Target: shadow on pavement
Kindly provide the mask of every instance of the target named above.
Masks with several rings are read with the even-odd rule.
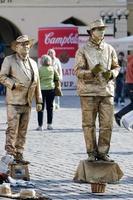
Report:
[[[57,194],[63,194],[63,199],[91,199],[106,199],[104,200],[111,199],[115,199],[113,200],[119,199],[123,199],[132,198],[132,194],[127,192],[126,194],[124,193],[117,194],[119,193],[114,194],[102,193],[97,194],[95,193],[91,193],[89,188],[90,186],[90,184],[80,183],[74,183],[74,181],[70,179],[63,179],[65,180],[59,179],[52,179],[48,180],[47,179],[43,180],[33,180],[37,186],[39,190],[39,186],[40,188],[41,192],[48,193],[54,199],[55,195],[57,199]],[[71,187],[68,189],[66,189],[60,190],[60,186],[64,185],[62,184],[71,184]],[[74,195],[73,190],[73,188],[77,185],[79,185],[79,189],[78,190]],[[84,186],[88,187],[88,192],[85,192],[83,188],[82,189],[82,185],[86,185]],[[41,186],[43,186],[43,189],[41,190]],[[129,179],[132,177],[128,177]],[[115,191],[115,187],[114,185],[114,189]],[[123,180],[123,182],[122,185],[124,182]],[[131,184],[133,183],[132,181]],[[107,186],[108,188],[108,183]],[[52,190],[51,188],[52,185]],[[46,188],[45,186],[46,184]],[[70,191],[70,195],[69,193]]]
[[[125,155],[133,155],[133,151],[129,151],[125,152],[121,151],[122,152],[110,152],[110,154],[114,154]]]
[[[121,180],[121,184],[133,184],[133,177],[130,176],[126,176],[125,178]]]
[[[43,132],[56,133],[61,133],[59,134],[63,133],[68,132],[66,133],[78,132],[82,132],[82,129],[75,129],[71,128],[67,128],[65,129],[57,129],[49,130],[45,129],[42,131],[38,131],[39,132]],[[34,129],[30,129],[28,130],[36,131],[38,130]]]

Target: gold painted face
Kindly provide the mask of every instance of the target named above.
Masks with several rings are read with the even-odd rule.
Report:
[[[104,38],[105,31],[105,27],[96,27],[98,28],[94,28],[92,33],[94,37],[95,37],[100,40]]]
[[[28,42],[21,42],[23,43],[18,43],[16,47],[16,51],[19,55],[24,56],[28,55],[30,50],[30,43]]]

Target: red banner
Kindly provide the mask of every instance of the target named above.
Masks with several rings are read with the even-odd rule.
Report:
[[[70,26],[66,26],[64,27],[47,27],[39,28],[38,37],[38,57],[40,58],[43,54],[47,54],[48,49],[49,49],[53,48],[56,52],[56,56],[60,59],[62,66],[63,75],[62,88],[65,89],[75,89],[76,87],[76,79],[74,75],[73,70],[74,60],[75,54],[78,48],[78,28],[76,27]]]

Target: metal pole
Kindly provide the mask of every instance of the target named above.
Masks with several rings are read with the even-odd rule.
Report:
[[[114,38],[116,35],[117,30],[116,25],[116,18],[113,18],[114,28]]]

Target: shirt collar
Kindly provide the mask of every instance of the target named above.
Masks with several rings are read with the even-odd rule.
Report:
[[[91,46],[95,47],[96,49],[103,50],[104,48],[104,39],[99,43],[98,43],[95,41],[90,37],[88,41],[88,45]]]
[[[29,57],[28,55],[26,58],[25,58],[18,54],[16,54],[17,58],[24,62],[27,62]]]

